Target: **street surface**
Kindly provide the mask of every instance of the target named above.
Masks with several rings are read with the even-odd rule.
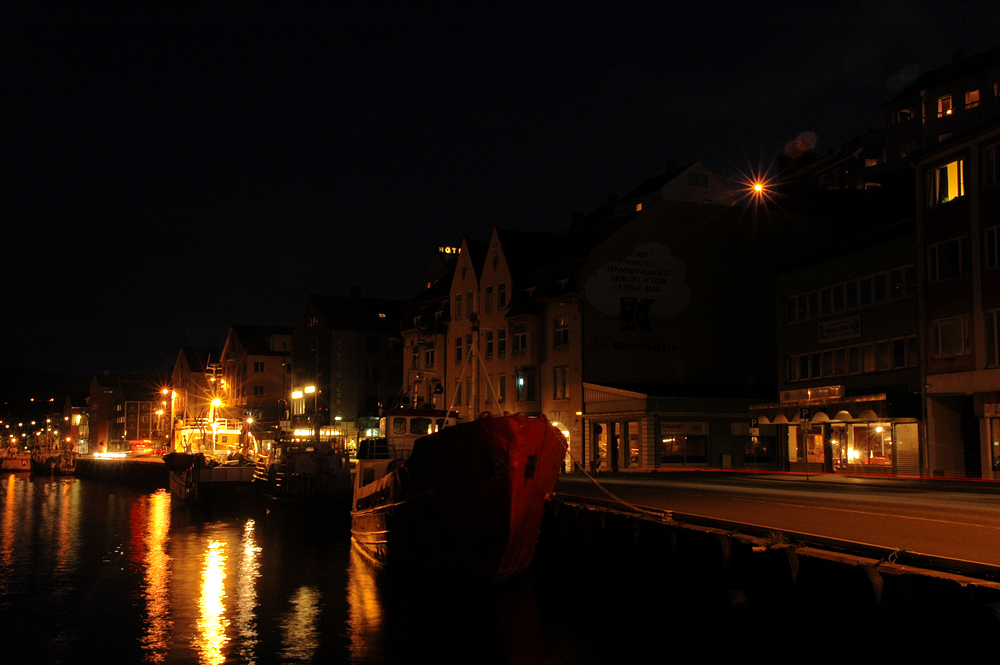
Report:
[[[940,483],[933,481],[847,478],[842,476],[744,475],[703,472],[668,472],[655,474],[599,475],[596,480],[611,493],[630,504],[766,527],[776,530],[797,532],[1000,566],[1000,483]],[[607,499],[611,498],[584,475],[563,475],[555,488],[558,494]]]

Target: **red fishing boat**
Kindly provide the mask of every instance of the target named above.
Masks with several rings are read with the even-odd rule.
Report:
[[[506,416],[493,418],[485,414],[473,421],[453,425],[455,413],[437,410],[394,409],[385,413],[382,438],[366,440],[359,448],[352,504],[352,545],[377,569],[498,582],[525,572],[533,560],[547,498],[554,488],[566,453],[566,439],[543,417]]]

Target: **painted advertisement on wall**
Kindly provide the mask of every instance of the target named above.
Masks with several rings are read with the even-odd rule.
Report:
[[[673,255],[668,247],[659,243],[649,242],[638,246],[629,255],[618,261],[609,261],[600,266],[592,277],[585,283],[585,294],[590,304],[599,311],[609,316],[616,316],[620,318],[622,330],[653,331],[655,320],[679,314],[687,307],[691,299],[691,291],[686,282],[686,266],[680,258]]]

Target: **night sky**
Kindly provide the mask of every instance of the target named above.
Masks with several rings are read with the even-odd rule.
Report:
[[[2,26],[5,118],[2,124],[2,330],[0,364],[65,373],[169,371],[183,345],[221,345],[230,323],[295,325],[308,294],[346,295],[355,283],[366,296],[408,298],[420,291],[422,276],[437,244],[459,245],[464,236],[487,238],[493,226],[540,230],[564,230],[574,211],[586,212],[678,162],[701,161],[724,180],[769,164],[786,142],[812,131],[821,154],[881,124],[879,105],[922,72],[946,64],[958,47],[976,53],[999,45],[997,4],[914,1],[829,3],[829,9],[801,9],[808,3],[613,3],[567,3],[551,9],[485,9],[477,4],[363,3],[363,9],[314,11],[227,5],[224,10],[172,3],[28,2],[7,3]]]

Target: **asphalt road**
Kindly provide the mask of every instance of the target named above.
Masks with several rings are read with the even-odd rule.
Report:
[[[799,533],[803,533],[1000,566],[1000,483],[940,483],[935,481],[854,479],[841,477],[765,476],[681,472],[677,473],[604,475],[596,477],[602,487],[622,500],[632,504]],[[562,475],[555,490],[560,494],[609,499],[609,495],[584,475]]]

